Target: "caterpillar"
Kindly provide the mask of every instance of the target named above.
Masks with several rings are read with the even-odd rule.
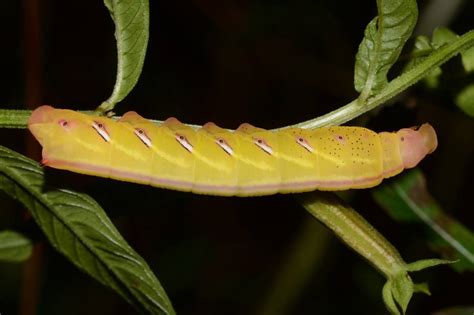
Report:
[[[206,123],[202,128],[194,129],[181,123],[175,118],[170,118],[161,124],[153,123],[134,112],[128,112],[116,121],[109,118],[86,115],[72,110],[58,109],[45,105],[34,110],[28,121],[28,128],[42,146],[42,164],[49,167],[86,174],[200,194],[228,196],[253,196],[280,193],[293,193],[317,190],[343,190],[355,188],[369,188],[377,185],[385,178],[392,177],[404,169],[414,167],[428,154],[437,148],[437,136],[431,125],[425,123],[417,129],[405,128],[398,131],[377,133],[362,127],[335,126],[312,129],[289,128],[277,131],[268,131],[245,123],[233,132],[223,129],[212,123]]]

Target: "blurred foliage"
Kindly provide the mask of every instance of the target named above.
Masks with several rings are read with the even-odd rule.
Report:
[[[434,312],[432,315],[472,315],[474,312],[474,307],[470,306],[459,306],[461,307],[456,307],[448,308]]]
[[[0,261],[15,262],[20,262],[25,260],[29,258],[31,254],[32,250],[32,245],[31,240],[20,234],[16,232],[7,230],[0,232]]]
[[[456,97],[455,102],[457,106],[461,109],[468,115],[474,117],[474,84],[472,84],[467,86],[462,90],[459,93]]]
[[[457,262],[449,266],[458,271],[474,271],[474,234],[462,224],[443,211],[427,190],[425,176],[418,170],[412,170],[406,172],[394,181],[382,185],[373,190],[373,195],[379,204],[388,212],[391,217],[400,222],[407,223],[417,223],[424,227],[426,235],[420,234],[420,236],[427,240],[434,251],[440,254],[445,258]]]
[[[455,104],[467,114],[474,117],[474,84],[472,78],[474,75],[474,46],[461,52],[461,62],[463,69],[458,70],[458,76],[467,79],[462,84],[454,96]],[[431,41],[427,36],[421,35],[416,38],[411,58],[407,64],[405,70],[409,69],[417,65],[429,55],[432,51],[441,47],[451,42],[459,37],[459,36],[449,29],[444,27],[434,29]],[[424,80],[427,86],[433,89],[439,87],[442,72],[441,68],[437,68],[424,78]]]

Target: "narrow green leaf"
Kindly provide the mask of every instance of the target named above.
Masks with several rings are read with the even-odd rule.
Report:
[[[0,232],[0,261],[15,262],[20,262],[28,259],[31,254],[32,250],[32,242],[27,238],[21,234],[13,231],[8,230]]]
[[[431,42],[429,38],[425,36],[418,36],[415,40],[414,48],[411,53],[412,57],[408,63],[404,66],[404,71],[407,71],[415,67],[425,59],[434,49]],[[439,78],[442,73],[441,67],[438,67],[428,73],[423,80],[429,88],[436,88],[439,84]]]
[[[104,0],[105,5],[109,11],[112,18],[115,24],[115,36],[117,44],[117,52],[118,58],[116,82],[112,94],[99,108],[99,110],[105,112],[113,109],[116,104],[126,97],[136,84],[141,73],[145,58],[149,35],[149,5],[148,0]]]
[[[427,37],[423,35],[419,36],[415,39],[415,44],[412,53],[413,58],[409,61],[405,67],[405,71],[406,71],[414,67],[422,61],[432,52],[457,39],[459,36],[447,28],[443,27],[439,27],[434,30],[432,36],[431,40]],[[438,67],[425,76],[424,81],[428,88],[434,89],[438,87],[442,71],[440,67]]]
[[[459,39],[460,36],[444,26],[434,29],[431,40],[427,37],[423,35],[416,38],[414,47],[411,54],[411,60],[405,65],[404,72],[411,69],[419,64],[433,52]],[[460,51],[461,55],[462,63],[466,72],[474,71],[474,47]],[[438,67],[430,72],[424,79],[424,81],[429,88],[435,88],[439,86],[440,77],[442,73],[442,69]]]
[[[415,0],[394,0],[390,1],[382,0],[377,0],[378,16],[367,25],[362,42],[360,43],[358,52],[356,58],[354,79],[355,89],[361,93],[361,99],[364,101],[370,96],[379,91],[388,83],[387,75],[392,65],[396,62],[405,43],[410,36],[416,23],[418,15],[417,5]]]
[[[457,95],[455,99],[455,101],[456,105],[468,115],[472,117],[474,117],[474,84],[470,84],[462,89]]]
[[[382,291],[382,295],[384,303],[386,307],[392,315],[400,315],[400,311],[399,310],[392,294],[392,281],[389,279],[385,284]]]
[[[419,283],[414,285],[414,292],[417,293],[422,293],[426,295],[431,296],[431,293],[429,287],[427,283]]]
[[[392,294],[394,299],[399,306],[402,310],[402,314],[405,314],[409,303],[413,295],[414,291],[414,286],[413,282],[407,272],[400,272],[399,274],[391,279],[392,285]]]
[[[414,45],[415,51],[416,53],[422,55],[427,55],[433,51],[430,40],[427,36],[421,35],[417,37],[416,36]]]
[[[474,70],[474,47],[473,47],[469,49],[468,49],[461,53],[462,61],[464,68],[466,72],[473,72]]]
[[[461,271],[474,270],[474,234],[467,228],[459,222],[445,213],[435,201],[429,193],[426,187],[426,183],[422,174],[418,169],[405,172],[390,182],[382,185],[373,190],[373,196],[378,203],[395,219],[402,222],[413,223],[422,223],[428,227],[427,232],[428,237],[431,247],[445,258],[451,260],[459,260],[459,262],[450,266],[456,270]]]
[[[455,100],[456,105],[468,115],[474,117],[474,84],[469,84],[461,89],[459,93],[456,95]],[[445,27],[440,27],[433,32],[432,45],[434,48],[438,48],[450,43],[459,38],[457,34]],[[467,49],[461,52],[461,58],[464,69],[466,73],[474,71],[474,46],[473,48]]]
[[[145,261],[131,248],[121,236],[100,206],[89,196],[69,190],[48,188],[44,187],[44,175],[43,170],[36,162],[6,148],[0,146],[0,189],[21,202],[30,210],[34,218],[53,246],[79,268],[84,271],[103,284],[113,289],[140,311],[152,314],[174,314],[173,309],[163,289]]]
[[[423,259],[425,260],[421,260],[410,263],[407,265],[406,269],[411,272],[419,271],[428,268],[444,264],[449,264],[454,263],[457,261],[452,261],[440,259]]]
[[[431,44],[434,49],[437,49],[457,39],[459,36],[448,28],[444,27],[438,27],[433,31],[432,40]]]

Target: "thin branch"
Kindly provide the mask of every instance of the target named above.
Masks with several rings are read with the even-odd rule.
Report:
[[[304,129],[316,128],[329,125],[337,125],[345,123],[377,107],[386,102],[420,80],[434,69],[438,67],[462,51],[474,45],[474,31],[469,31],[455,40],[435,51],[423,61],[413,68],[393,80],[388,84],[376,95],[368,99],[365,104],[361,102],[357,99],[325,115],[294,125],[282,127],[274,130],[284,129],[291,127],[306,128]],[[18,110],[0,110],[0,128],[26,128],[28,118],[32,111]],[[159,120],[150,120],[158,124],[163,122]],[[194,128],[199,128],[199,125],[188,125]],[[117,120],[120,117],[112,117]]]

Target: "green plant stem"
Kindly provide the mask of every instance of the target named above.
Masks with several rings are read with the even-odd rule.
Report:
[[[329,125],[339,125],[351,120],[373,109],[389,100],[420,80],[434,69],[438,67],[463,50],[468,48],[474,45],[474,31],[469,31],[455,40],[435,51],[423,61],[413,68],[393,80],[382,89],[378,94],[364,102],[357,99],[331,112],[320,117],[293,125],[280,128],[275,130],[283,129],[291,127],[306,128],[316,128]],[[32,112],[27,110],[0,110],[0,128],[26,128],[28,118]],[[156,120],[155,123],[161,123],[161,121]],[[193,127],[200,127],[195,125],[190,125]]]
[[[27,128],[28,122],[29,117],[31,116],[32,110],[14,110],[0,109],[0,128],[23,129]],[[79,111],[82,113],[90,115],[99,115],[99,112],[91,111]]]
[[[22,128],[26,128],[28,119],[31,114],[32,110],[12,110],[0,109],[0,128],[12,128],[17,129]]]
[[[396,78],[384,87],[378,94],[371,98],[369,98],[365,104],[357,99],[344,106],[337,109],[329,113],[314,119],[291,126],[289,127],[308,128],[315,128],[330,125],[337,125],[342,124],[355,118],[366,112],[371,110],[389,100],[420,80],[426,75],[462,51],[474,45],[474,31],[469,31],[450,43],[438,49],[415,67]]]

